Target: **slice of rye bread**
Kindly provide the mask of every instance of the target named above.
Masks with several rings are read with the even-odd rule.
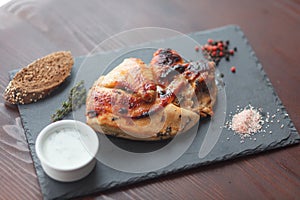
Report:
[[[27,66],[19,71],[10,82],[5,90],[3,95],[5,100],[9,103],[14,104],[25,104],[34,102],[47,96],[69,76],[74,62],[73,58],[70,52],[62,51],[58,52],[55,52],[37,60]]]

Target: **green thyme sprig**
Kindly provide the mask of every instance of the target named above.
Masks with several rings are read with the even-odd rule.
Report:
[[[56,113],[51,116],[52,121],[54,122],[62,119],[68,114],[72,111],[74,111],[80,108],[82,104],[84,104],[86,100],[86,90],[84,86],[84,82],[83,80],[79,82],[70,90],[68,100],[62,103],[62,105],[61,109],[57,110]]]

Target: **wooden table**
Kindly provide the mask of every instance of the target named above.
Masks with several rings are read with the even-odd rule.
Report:
[[[199,31],[229,24],[236,24],[240,26],[249,40],[278,94],[286,108],[297,129],[300,130],[300,69],[299,65],[300,39],[300,0],[259,0],[247,1],[233,0],[213,1],[207,0],[177,1],[99,1],[95,0],[85,1],[58,0],[46,1],[24,1],[13,1],[0,8],[0,92],[2,93],[8,82],[8,71],[26,65],[37,58],[58,50],[70,50],[76,56],[87,54],[95,45],[115,34],[132,28],[153,26],[169,28],[185,33]],[[263,199],[300,199],[300,145],[291,147],[231,161],[224,162],[153,180],[93,195],[86,198],[113,199]],[[17,108],[5,106],[3,99],[0,98],[0,199],[38,199],[42,198],[35,171],[21,124]]]

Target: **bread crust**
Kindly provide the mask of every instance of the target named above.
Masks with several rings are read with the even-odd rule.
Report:
[[[72,67],[74,63],[73,57],[70,52],[64,51],[55,52],[37,60],[33,62],[24,68],[19,71],[9,83],[7,87],[4,92],[3,96],[6,101],[11,104],[26,104],[34,102],[44,98],[48,95],[66,79],[71,73]]]

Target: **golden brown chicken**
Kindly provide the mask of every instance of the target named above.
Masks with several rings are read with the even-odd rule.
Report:
[[[214,72],[215,66],[213,62],[201,61],[190,63],[185,63],[181,57],[176,51],[169,49],[159,49],[154,54],[149,67],[142,60],[135,58],[130,58],[126,59],[118,66],[105,76],[101,76],[94,84],[88,93],[86,105],[87,123],[98,132],[134,140],[155,140],[171,138],[177,134],[187,131],[197,123],[201,116],[213,115],[213,105],[215,101],[217,90],[214,78]]]

